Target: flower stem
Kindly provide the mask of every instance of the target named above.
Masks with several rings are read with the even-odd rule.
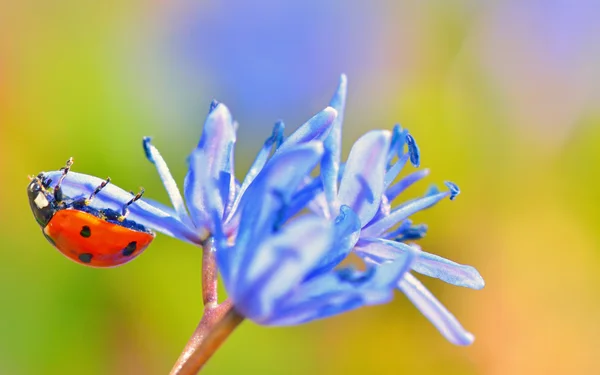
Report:
[[[230,300],[226,300],[218,305],[217,284],[217,270],[214,250],[214,242],[211,237],[203,242],[202,273],[202,292],[205,309],[202,317],[197,327],[171,371],[169,375],[195,375],[211,357],[230,334],[244,319],[240,314],[236,312]]]
[[[216,306],[218,301],[217,288],[217,269],[215,253],[214,239],[211,236],[202,242],[203,251],[202,258],[202,292],[205,309],[208,309]]]
[[[194,334],[180,358],[169,375],[195,375],[201,369],[238,325],[243,321],[244,317],[239,314],[236,310],[231,307],[213,324],[212,323],[207,330],[202,328],[202,320]],[[197,336],[196,333],[200,330],[203,333]]]

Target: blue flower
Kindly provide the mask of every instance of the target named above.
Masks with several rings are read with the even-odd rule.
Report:
[[[341,134],[346,93],[346,79],[343,75],[338,90],[327,108],[313,117],[287,138],[283,136],[283,123],[277,123],[242,182],[234,177],[234,150],[237,126],[224,104],[212,102],[200,141],[188,158],[189,169],[184,181],[182,196],[163,158],[147,137],[143,142],[147,158],[154,164],[171,200],[172,207],[147,199],[139,200],[130,206],[129,218],[147,227],[197,245],[202,245],[208,237],[213,237],[218,268],[235,310],[247,318],[264,325],[292,325],[323,318],[363,306],[384,303],[392,299],[395,289],[401,289],[409,298],[452,343],[465,345],[474,339],[409,271],[415,271],[456,285],[479,289],[485,284],[475,269],[420,250],[418,246],[404,242],[424,237],[427,229],[425,225],[412,225],[408,217],[448,197],[452,200],[460,192],[455,184],[447,183],[448,191],[429,190],[425,196],[405,203],[392,210],[391,203],[406,188],[427,175],[427,171],[417,171],[393,183],[409,160],[416,168],[420,163],[420,150],[411,134],[397,126],[393,131],[371,131],[360,138],[352,148],[346,163],[340,164]],[[89,196],[104,180],[70,172],[63,181],[63,193],[72,198]],[[114,185],[107,185],[90,203],[91,207],[119,210],[132,196]],[[340,263],[352,252],[364,260],[365,269],[341,268]],[[48,173],[50,179],[57,181],[61,171]],[[322,173],[316,178],[310,177],[317,165]]]
[[[329,107],[314,116],[284,140],[283,134],[284,126],[280,121],[274,126],[273,133],[265,142],[241,184],[234,176],[234,150],[237,126],[225,105],[213,101],[199,142],[188,158],[189,169],[184,181],[184,200],[164,160],[149,138],[145,138],[143,143],[147,158],[154,164],[164,185],[172,204],[173,208],[167,207],[159,203],[147,200],[150,204],[167,212],[190,231],[197,234],[197,241],[191,241],[198,244],[218,229],[229,237],[234,235],[240,222],[239,214],[243,207],[250,199],[246,199],[246,192],[260,172],[278,154],[289,148],[324,139],[328,134],[336,114],[335,110]],[[273,156],[269,158],[273,148]]]
[[[226,289],[237,311],[247,318],[264,325],[285,325],[298,324],[344,312],[361,306],[387,302],[392,298],[395,285],[416,258],[419,249],[413,249],[392,260],[373,265],[365,271],[347,269],[331,270],[320,267],[323,262],[328,262],[337,249],[351,247],[358,237],[360,227],[356,216],[348,207],[342,207],[340,214],[334,222],[314,214],[299,215],[288,222],[290,207],[295,206],[295,196],[302,195],[301,183],[321,160],[324,148],[321,142],[314,141],[294,146],[275,154],[271,161],[260,173],[246,192],[248,199],[240,214],[240,225],[234,242],[220,230],[215,231],[217,263]]]
[[[345,205],[357,213],[361,229],[359,237],[351,249],[340,248],[336,258],[342,258],[347,255],[346,251],[352,251],[370,264],[378,264],[396,260],[415,250],[416,246],[404,243],[404,241],[419,239],[425,235],[427,227],[423,225],[413,226],[409,218],[413,214],[434,205],[446,197],[454,199],[460,191],[455,184],[447,182],[448,191],[441,192],[431,188],[424,197],[409,201],[392,209],[391,202],[408,187],[428,174],[427,170],[417,171],[392,184],[409,160],[416,168],[420,163],[420,152],[413,137],[397,125],[391,135],[389,131],[371,131],[360,138],[353,147],[345,164],[340,164],[341,133],[347,86],[346,77],[342,75],[339,87],[331,102],[331,106],[337,109],[339,114],[325,143],[325,155],[321,164],[321,177],[324,193],[317,195],[311,207],[325,218],[336,217]],[[449,341],[461,345],[468,345],[475,339],[458,322],[411,273],[407,271],[396,285],[440,331]],[[410,265],[413,271],[456,285],[477,289],[483,288],[484,282],[477,270],[470,266],[462,265],[430,253],[420,251],[418,259]],[[331,268],[337,265],[333,262],[322,266]]]

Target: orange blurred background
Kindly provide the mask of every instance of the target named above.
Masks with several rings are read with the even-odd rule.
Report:
[[[421,278],[477,338],[471,348],[452,347],[401,294],[389,305],[366,308],[337,317],[293,328],[264,328],[245,321],[205,368],[205,374],[530,374],[592,374],[598,372],[600,317],[600,212],[597,194],[600,186],[600,5],[595,1],[393,1],[213,2],[172,1],[28,1],[0,3],[0,164],[5,176],[0,188],[0,374],[167,374],[201,317],[200,250],[163,235],[135,262],[110,270],[89,269],[68,261],[46,243],[31,215],[25,195],[26,175],[59,168],[69,156],[75,157],[75,171],[106,177],[125,189],[134,190],[143,185],[148,196],[167,202],[157,175],[142,153],[141,137],[151,135],[179,181],[184,180],[186,155],[196,144],[211,98],[227,103],[240,125],[237,148],[237,174],[241,177],[277,119],[285,119],[289,132],[327,104],[342,71],[349,75],[349,93],[344,132],[344,152],[368,128],[391,128],[397,121],[410,130],[420,144],[423,166],[432,169],[431,177],[405,194],[402,199],[416,197],[431,184],[451,179],[463,189],[459,198],[416,215],[415,221],[429,224],[429,235],[420,242],[425,250],[477,267],[486,280],[486,288],[476,292]]]

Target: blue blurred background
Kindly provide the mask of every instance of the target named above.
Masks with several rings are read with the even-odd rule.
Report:
[[[114,183],[133,191],[143,184],[148,196],[167,202],[158,177],[142,153],[141,137],[151,135],[180,182],[184,178],[186,157],[197,141],[211,98],[226,102],[240,126],[237,150],[237,174],[241,177],[275,121],[282,118],[293,129],[326,105],[342,72],[349,75],[349,91],[344,134],[345,154],[359,135],[372,128],[390,128],[397,122],[410,129],[422,149],[422,165],[433,170],[429,180],[405,193],[404,200],[421,194],[430,184],[452,179],[464,190],[460,197],[415,216],[416,221],[429,223],[429,236],[420,243],[426,250],[478,267],[488,285],[477,293],[428,279],[423,281],[478,339],[465,349],[448,344],[400,293],[392,303],[293,328],[264,328],[245,322],[207,365],[205,374],[399,374],[589,374],[597,372],[600,330],[599,214],[597,193],[600,187],[600,6],[596,0],[480,1],[468,0],[380,1],[122,1],[97,2],[29,0],[0,3],[0,165],[5,175],[0,191],[0,374],[167,374],[196,325],[202,311],[200,291],[200,250],[161,235],[144,255],[130,264],[111,270],[88,269],[67,260],[47,244],[30,213],[25,195],[26,175],[59,168],[70,155],[76,159],[74,170],[103,177],[110,175]]]

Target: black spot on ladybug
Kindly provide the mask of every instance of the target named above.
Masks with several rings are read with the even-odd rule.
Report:
[[[83,226],[80,232],[80,235],[83,237],[87,238],[91,236],[91,230],[89,226]]]
[[[136,249],[137,247],[137,242],[135,241],[131,241],[122,251],[122,255],[125,256],[131,256]]]
[[[93,257],[93,255],[89,253],[83,253],[78,256],[78,258],[79,260],[84,263],[90,263]]]

